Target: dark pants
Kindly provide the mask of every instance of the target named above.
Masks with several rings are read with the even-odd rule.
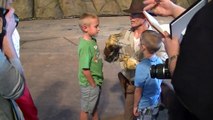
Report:
[[[133,120],[134,118],[133,110],[134,102],[134,94],[126,94],[125,102],[124,113],[124,120]]]
[[[164,82],[162,82],[161,87],[161,101],[162,103],[168,111],[169,120],[198,120],[193,114],[186,109],[177,97],[171,87],[171,84]]]
[[[175,97],[173,99],[171,106],[168,110],[169,118],[169,120],[199,120],[199,119],[186,109],[183,105],[178,99],[175,95]]]

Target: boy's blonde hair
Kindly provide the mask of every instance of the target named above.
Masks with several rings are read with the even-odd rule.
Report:
[[[152,54],[156,53],[160,48],[162,43],[162,38],[160,34],[155,31],[151,30],[147,30],[143,32],[141,36],[140,41],[141,45],[142,45],[146,46],[147,50]]]
[[[88,19],[98,19],[98,16],[96,14],[90,13],[84,13],[80,16],[79,21],[79,25],[81,29],[82,27],[82,26],[86,25],[86,26],[90,25],[90,22],[92,22]]]

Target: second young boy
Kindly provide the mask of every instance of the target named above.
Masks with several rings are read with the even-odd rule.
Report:
[[[150,69],[151,65],[162,64],[162,60],[154,54],[160,49],[162,39],[160,35],[156,32],[151,30],[146,30],[146,31],[142,33],[142,35],[140,39],[140,44],[141,52],[143,53],[144,57],[141,61],[137,66],[136,68],[135,81],[135,87],[136,85],[134,100],[134,108],[133,112],[135,116],[138,116],[136,120],[155,120],[154,115],[153,117],[153,112],[158,105],[159,100],[160,96],[161,88],[160,86],[162,81],[158,79],[154,79],[150,77]]]

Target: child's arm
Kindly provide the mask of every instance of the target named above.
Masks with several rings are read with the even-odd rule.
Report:
[[[142,90],[142,88],[138,87],[136,87],[134,97],[134,107],[133,112],[135,116],[138,116],[139,114],[138,109],[138,105],[141,98]]]
[[[90,85],[91,86],[95,88],[96,86],[96,84],[93,78],[89,69],[83,69],[83,73],[87,79]]]

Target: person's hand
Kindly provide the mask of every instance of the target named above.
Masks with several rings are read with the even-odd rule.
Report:
[[[9,12],[7,13],[5,17],[6,21],[6,34],[8,37],[12,37],[12,35],[15,29],[17,23],[15,22],[14,13],[15,10],[13,8],[9,8]]]
[[[120,62],[123,62],[123,65],[125,69],[131,70],[135,70],[137,65],[139,62],[134,58],[127,55],[123,55],[122,57],[121,55]]]
[[[163,42],[165,46],[166,51],[170,59],[170,57],[180,54],[179,53],[180,45],[179,44],[179,40],[176,38],[171,39],[169,36],[170,35],[166,32],[164,32],[164,37]]]
[[[139,116],[138,107],[134,107],[133,112],[133,113],[135,116]]]
[[[172,1],[168,0],[144,0],[144,4],[147,6],[143,9],[146,10],[150,10],[155,14],[162,16],[173,16],[174,18],[181,14],[185,9],[173,3]]]
[[[95,89],[96,85],[95,83],[91,83],[90,85],[93,89],[94,87]]]
[[[146,5],[148,5],[143,9],[146,10],[152,10],[155,14],[163,16],[171,16],[172,14],[172,10],[174,6],[174,4],[169,0],[145,0],[144,3]]]

